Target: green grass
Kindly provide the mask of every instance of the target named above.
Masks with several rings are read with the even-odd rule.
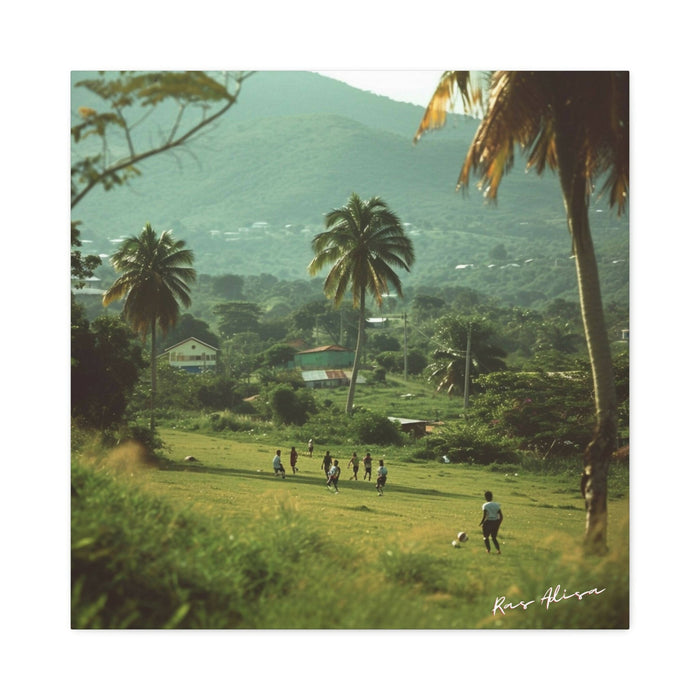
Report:
[[[354,404],[381,414],[397,417],[424,420],[442,420],[459,418],[464,415],[463,399],[459,397],[448,397],[445,393],[437,392],[424,380],[410,377],[404,381],[402,376],[388,373],[386,383],[357,384],[354,400]],[[344,411],[347,398],[348,387],[337,387],[339,388],[319,390],[316,395],[318,401],[327,399]],[[360,372],[371,379],[371,372]]]
[[[73,628],[116,628],[472,629],[477,628],[623,628],[628,626],[628,492],[624,478],[616,477],[616,495],[609,500],[609,555],[590,559],[580,554],[585,512],[573,476],[497,472],[485,467],[404,462],[390,448],[374,455],[385,459],[390,473],[385,495],[379,498],[372,483],[348,481],[347,448],[337,454],[343,471],[337,496],[324,487],[319,455],[300,459],[301,472],[282,481],[271,474],[273,449],[282,448],[285,465],[289,445],[246,443],[177,430],[162,430],[168,460],[160,467],[144,465],[140,453],[127,445],[108,455],[87,451],[74,455],[72,512]],[[484,489],[492,489],[506,516],[500,535],[503,556],[486,555],[478,527]],[[538,599],[556,585],[569,593],[606,589],[600,594],[564,600],[547,608]],[[538,600],[526,608],[491,614],[497,597],[513,602]],[[458,529],[467,531],[471,539],[457,549],[450,545]],[[197,462],[184,461],[185,455],[195,455]]]

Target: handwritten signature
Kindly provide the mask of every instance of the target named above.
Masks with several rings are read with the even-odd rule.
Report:
[[[567,600],[573,599],[582,600],[585,596],[600,595],[607,589],[603,588],[599,590],[596,588],[581,592],[567,593],[566,589],[562,590],[560,584],[555,587],[549,587],[544,594],[539,600],[539,605],[545,605],[547,610],[552,605]],[[515,610],[521,608],[525,611],[531,605],[537,602],[537,599],[528,601],[520,601],[516,603],[511,602],[507,602],[506,596],[497,596],[491,613],[495,616],[499,612],[505,616],[507,610]]]

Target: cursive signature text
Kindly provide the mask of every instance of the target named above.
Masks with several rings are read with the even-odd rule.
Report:
[[[577,591],[572,593],[567,593],[567,589],[562,589],[560,585],[556,585],[556,587],[549,587],[539,599],[539,604],[545,606],[547,610],[551,605],[573,599],[580,601],[587,596],[600,595],[607,589],[603,588],[599,590],[596,588],[581,592]],[[538,599],[526,601],[522,600],[516,603],[507,601],[506,596],[497,596],[492,611],[493,616],[499,612],[504,615],[509,610],[521,609],[526,610],[531,605],[536,603]]]

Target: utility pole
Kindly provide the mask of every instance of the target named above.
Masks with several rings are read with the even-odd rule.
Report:
[[[404,323],[404,344],[403,342],[404,348],[404,381],[407,381],[407,315],[404,311],[403,317]]]
[[[471,343],[472,325],[469,321],[468,328],[467,347],[466,351],[465,370],[464,404],[465,412],[469,403],[469,375],[470,365]],[[466,419],[466,412],[465,417]]]

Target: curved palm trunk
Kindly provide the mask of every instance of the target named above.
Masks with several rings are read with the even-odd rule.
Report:
[[[613,364],[605,321],[595,253],[589,225],[587,183],[577,166],[576,149],[576,124],[565,119],[559,122],[561,128],[557,130],[557,155],[561,182],[576,263],[582,317],[594,384],[596,415],[596,424],[592,438],[584,451],[584,466],[581,482],[581,490],[586,507],[585,549],[594,552],[604,552],[607,548],[607,479],[610,462],[616,439],[616,397]]]
[[[151,324],[151,384],[150,407],[150,429],[153,433],[155,429],[155,408],[156,386],[156,319],[154,315]]]
[[[363,287],[361,291],[359,310],[358,332],[355,355],[346,405],[346,413],[351,414],[353,409],[355,389],[363,344],[364,336],[365,304],[365,290]]]

